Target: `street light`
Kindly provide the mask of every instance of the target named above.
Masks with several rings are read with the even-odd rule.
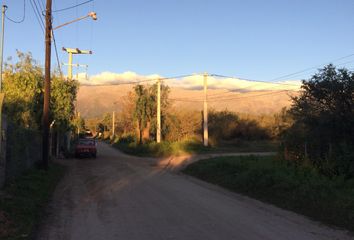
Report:
[[[84,16],[68,22],[60,25],[56,27],[55,27],[51,30],[55,30],[57,29],[70,24],[81,20],[87,18],[91,17],[93,20],[97,20],[97,16],[96,12],[89,12],[88,14]]]
[[[45,29],[45,69],[44,92],[43,117],[42,144],[43,144],[42,155],[43,166],[46,170],[48,168],[49,156],[49,130],[50,126],[49,119],[50,90],[50,78],[51,50],[51,39],[53,35],[53,30],[55,30],[62,27],[89,17],[90,17],[94,20],[98,20],[95,12],[91,12],[87,15],[76,19],[58,26],[54,28],[52,26],[52,0],[46,0]]]

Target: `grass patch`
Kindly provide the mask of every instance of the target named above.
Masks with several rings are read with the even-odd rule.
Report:
[[[343,177],[329,178],[319,174],[316,170],[309,168],[295,166],[292,164],[279,160],[274,157],[246,156],[248,157],[222,157],[203,160],[189,165],[183,172],[206,181],[269,203],[271,203],[282,208],[291,210],[329,224],[346,228],[354,232],[354,179],[346,179]]]
[[[0,239],[14,240],[21,239],[31,239],[34,230],[37,225],[49,199],[57,184],[63,175],[65,169],[63,166],[56,164],[52,164],[47,171],[35,169],[28,170],[23,175],[7,185],[2,191],[0,197]]]
[[[212,147],[205,147],[199,142],[192,140],[188,141],[176,142],[160,142],[162,143],[151,142],[142,144],[138,144],[135,142],[117,141],[111,145],[126,153],[138,156],[143,156],[158,157],[169,156],[173,155],[176,156],[187,153],[195,153],[208,152],[212,151]]]
[[[198,154],[209,153],[217,153],[240,152],[263,152],[278,151],[278,143],[271,141],[236,141],[221,143],[216,146],[212,146],[204,147],[202,142],[193,139],[176,142],[166,142],[166,141],[159,143],[154,142],[150,142],[142,144],[138,144],[132,139],[121,138],[116,140],[112,145],[114,147],[128,154],[139,156],[161,157],[172,156],[176,156],[186,154],[193,154],[200,153]]]

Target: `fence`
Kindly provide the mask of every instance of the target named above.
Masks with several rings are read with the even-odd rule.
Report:
[[[0,170],[0,188],[5,184],[5,182],[13,179],[20,175],[26,170],[32,167],[37,163],[41,161],[42,145],[42,140],[40,132],[22,128],[16,126],[4,118],[3,119],[2,149],[3,148],[1,159]]]

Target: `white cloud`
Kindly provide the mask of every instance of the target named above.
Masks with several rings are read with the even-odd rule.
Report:
[[[213,89],[225,89],[233,91],[246,91],[269,90],[298,90],[301,85],[301,80],[290,80],[279,82],[256,82],[247,80],[231,78],[223,78],[208,76],[208,88]],[[109,85],[130,83],[160,78],[164,78],[157,74],[144,76],[131,71],[121,73],[105,72],[86,78],[86,73],[79,73],[78,78],[81,84],[86,85]],[[186,89],[202,89],[204,79],[202,75],[196,75],[198,74],[178,79],[167,79],[163,81],[171,87],[178,87]],[[153,82],[146,82],[151,84]]]

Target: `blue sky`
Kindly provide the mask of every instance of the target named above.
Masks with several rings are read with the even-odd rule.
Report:
[[[164,76],[172,76],[193,73],[206,72],[269,81],[278,77],[327,62],[334,59],[354,53],[354,0],[301,0],[295,1],[277,0],[259,1],[223,0],[97,0],[74,9],[54,14],[54,26],[84,15],[93,10],[97,12],[98,21],[84,20],[57,30],[55,34],[59,50],[60,61],[67,62],[67,56],[60,48],[65,47],[92,49],[93,55],[75,56],[74,63],[89,64],[89,74],[94,75],[104,72],[120,73],[131,71],[143,75],[158,74]],[[35,59],[44,62],[44,36],[35,16],[29,0],[26,0],[26,17],[24,22],[18,25],[6,20],[4,57],[14,56],[16,49],[32,52]],[[21,18],[23,13],[23,0],[2,1],[8,5],[7,15],[15,20]],[[85,1],[83,0],[54,0],[53,9],[60,9]],[[341,65],[350,68],[354,66],[354,56],[334,63],[353,62]],[[308,77],[313,71],[292,77],[295,79]],[[55,55],[53,51],[51,63],[56,64]],[[45,0],[33,0],[39,5]]]

